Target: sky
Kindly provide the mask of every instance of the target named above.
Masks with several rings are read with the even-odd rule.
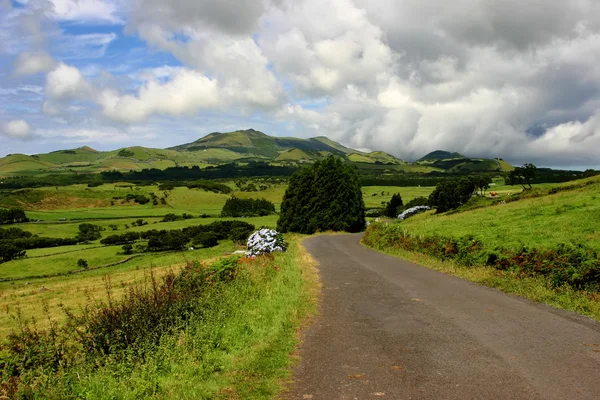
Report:
[[[129,0],[0,0],[0,156],[12,153],[32,154],[87,145],[102,151],[135,145],[164,148],[196,140],[211,132],[253,128],[275,136],[311,137],[324,135],[347,146],[363,150],[383,150],[409,162],[437,149],[456,151],[471,157],[499,157],[516,165],[526,163],[563,168],[600,168],[600,2],[594,0]]]

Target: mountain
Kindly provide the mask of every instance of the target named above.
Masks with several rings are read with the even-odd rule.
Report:
[[[318,138],[302,139],[290,137],[273,137],[252,129],[246,130],[225,133],[215,132],[208,135],[193,142],[173,147],[170,149],[178,151],[196,151],[210,149],[226,149],[238,153],[248,157],[255,157],[272,159],[276,158],[283,152],[291,150],[300,150],[311,158],[321,158],[325,153],[330,154],[334,154],[342,156],[350,151],[356,151],[346,148],[338,143],[333,142],[325,138]]]
[[[161,169],[178,166],[198,166],[203,167],[234,162],[246,163],[252,161],[261,161],[278,165],[290,165],[294,166],[315,161],[332,154],[344,158],[361,169],[414,173],[439,172],[463,172],[507,170],[510,166],[498,159],[469,159],[459,154],[440,150],[430,153],[415,163],[408,163],[382,151],[364,152],[347,147],[323,136],[304,139],[289,137],[274,137],[253,129],[230,132],[213,132],[195,141],[165,149],[160,149],[135,146],[108,151],[98,151],[88,146],[33,155],[13,154],[0,159],[0,176],[27,175],[56,172],[96,172],[112,170],[128,171],[154,168]]]
[[[441,150],[436,150],[429,153],[423,157],[416,161],[418,162],[443,160],[456,159],[463,159],[468,158],[456,152],[451,153],[447,151]]]

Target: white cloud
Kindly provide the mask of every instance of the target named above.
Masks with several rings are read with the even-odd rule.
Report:
[[[33,52],[26,52],[19,54],[15,63],[14,72],[18,75],[24,75],[35,74],[48,71],[54,66],[54,61],[48,53],[44,51],[35,51]]]
[[[204,119],[219,120],[224,126],[276,123],[299,135],[326,135],[355,147],[385,150],[402,158],[415,159],[434,149],[456,150],[473,156],[501,157],[516,162],[550,159],[554,165],[593,159],[597,145],[600,102],[600,22],[600,4],[597,0],[557,1],[433,0],[222,0],[132,0],[52,0],[53,12],[34,0],[0,15],[0,48],[15,65],[14,82],[6,83],[0,70],[0,94],[23,99],[22,109],[30,111],[40,96],[26,96],[21,87],[40,84],[35,74],[53,68],[47,75],[43,110],[46,115],[74,116],[89,123],[85,129],[103,131],[115,121],[134,125],[151,119],[167,119],[190,132]],[[121,72],[108,53],[109,46],[119,39],[120,27],[93,29],[94,23],[115,24],[127,21],[126,34],[137,35],[149,45],[136,50],[156,58],[123,59]],[[70,35],[58,30],[57,20],[78,23],[79,35]],[[51,65],[49,57],[66,62]],[[162,63],[172,56],[179,61]]]
[[[65,21],[86,22],[101,22],[115,24],[120,24],[124,22],[119,15],[118,4],[116,1],[106,0],[50,0],[53,6],[53,14],[55,18]]]
[[[169,81],[163,84],[153,80],[141,87],[137,96],[127,95],[122,96],[111,90],[102,91],[99,102],[103,109],[104,115],[113,120],[129,123],[144,121],[153,114],[182,115],[191,115],[202,109],[217,107],[221,101],[218,86],[218,82],[192,70],[181,69],[174,73]]]
[[[60,62],[53,70],[48,73],[46,80],[46,84],[45,91],[48,97],[58,100],[82,99],[86,99],[90,97],[94,90],[90,84],[85,79],[79,70],[75,67]]]
[[[26,121],[22,120],[13,120],[1,125],[0,126],[0,135],[11,139],[24,140],[30,140],[33,136],[30,125]]]

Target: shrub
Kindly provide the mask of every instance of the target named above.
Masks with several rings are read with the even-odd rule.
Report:
[[[88,264],[87,260],[83,259],[79,259],[77,262],[77,266],[80,268],[86,269],[88,268]]]
[[[129,158],[134,156],[134,154],[131,150],[125,149],[123,149],[118,152],[118,156],[123,157]]]
[[[409,202],[404,205],[404,210],[417,206],[430,206],[428,197],[424,197],[420,196],[422,197],[417,197],[409,201]]]
[[[208,248],[213,247],[218,245],[218,239],[217,235],[212,232],[201,232],[196,235],[193,240],[193,244],[197,246],[201,246],[203,248]]]
[[[312,166],[306,167],[294,173],[290,178],[288,187],[284,195],[281,207],[280,217],[277,224],[277,229],[282,232],[295,232],[311,234],[317,231],[323,231],[327,230],[357,232],[363,230],[365,226],[365,208],[357,173],[353,166],[344,164],[341,159],[334,156],[330,156],[324,160],[317,161]]]
[[[471,236],[466,236],[459,238],[438,236],[412,235],[402,230],[402,225],[394,224],[387,226],[380,224],[371,224],[363,239],[364,243],[372,247],[383,250],[392,247],[401,248],[405,250],[423,253],[441,260],[451,259],[464,266],[481,265],[486,265],[502,270],[511,271],[525,275],[546,277],[554,287],[568,285],[574,288],[595,292],[600,291],[600,255],[594,250],[584,245],[574,245],[560,244],[552,248],[529,248],[524,246],[519,248],[498,248],[491,251],[485,247],[482,242]]]
[[[459,179],[449,180],[438,183],[436,187],[429,197],[429,203],[436,208],[437,212],[440,213],[455,209],[467,202],[475,192],[476,186],[474,181],[468,178],[461,178]]]
[[[398,209],[403,206],[403,201],[400,194],[399,193],[395,193],[392,197],[390,201],[386,203],[386,204],[384,212],[385,216],[389,217],[390,218],[395,218],[398,213]]]
[[[248,257],[252,257],[264,254],[268,254],[276,251],[283,252],[287,251],[287,245],[285,242],[282,234],[272,229],[262,229],[249,236],[247,244],[248,250],[246,254]]]
[[[132,254],[133,250],[133,246],[130,244],[124,244],[126,245],[122,246],[122,250],[124,251],[124,254],[128,255]]]
[[[0,208],[0,224],[9,224],[27,222],[29,221],[23,209],[16,207],[17,208],[5,209]]]
[[[101,234],[100,232],[105,229],[100,226],[87,223],[79,224],[79,232],[77,238],[79,241],[84,242],[93,241],[101,238]]]
[[[161,221],[162,222],[171,222],[176,221],[181,217],[179,217],[173,213],[169,213],[165,215]]]
[[[233,196],[226,201],[221,213],[221,217],[231,217],[254,216],[265,216],[275,212],[275,208],[273,203],[265,199],[241,199]]]
[[[242,227],[236,227],[231,230],[229,234],[229,238],[235,243],[238,244],[242,244],[246,243],[254,228]]]

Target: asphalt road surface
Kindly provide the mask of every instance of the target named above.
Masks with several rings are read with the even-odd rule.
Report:
[[[323,295],[319,315],[308,330],[300,349],[301,360],[294,373],[294,384],[284,397],[290,399],[544,399],[600,399],[600,324],[590,319],[535,303],[369,250],[359,245],[360,235],[315,236],[304,243],[308,250],[319,262],[323,286]]]

